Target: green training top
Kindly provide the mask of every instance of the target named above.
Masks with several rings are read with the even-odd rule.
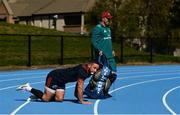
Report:
[[[91,41],[94,48],[96,52],[102,51],[106,56],[107,58],[111,58],[113,57],[112,52],[112,44],[111,35],[111,31],[109,27],[106,27],[101,24],[99,24],[93,29],[92,33],[92,37]]]

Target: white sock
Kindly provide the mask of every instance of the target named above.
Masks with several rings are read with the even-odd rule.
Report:
[[[32,88],[33,87],[30,86],[26,87],[26,90],[30,92]]]

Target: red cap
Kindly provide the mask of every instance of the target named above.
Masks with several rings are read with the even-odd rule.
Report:
[[[107,11],[103,11],[105,12],[102,12],[101,17],[104,18],[112,19],[112,15]]]

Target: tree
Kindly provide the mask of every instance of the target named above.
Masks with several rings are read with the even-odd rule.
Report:
[[[118,18],[119,7],[121,3],[124,0],[97,0],[94,7],[88,11],[90,12],[88,14],[87,12],[86,19],[86,24],[89,31],[99,22],[101,18],[100,17],[101,13],[106,10],[110,12],[113,15],[112,26],[111,25],[113,35],[119,35],[118,34],[117,30],[119,29],[118,27],[119,23]],[[115,39],[116,36],[114,36]]]
[[[151,0],[145,0],[147,1],[142,0],[141,3],[142,4],[139,11],[141,16],[145,17],[145,21],[146,20],[144,24],[145,26],[145,35],[148,39],[149,38],[153,39],[153,51],[157,53],[169,53],[167,52],[168,42],[168,38],[170,35],[170,33],[169,12],[172,5],[172,0],[163,0],[165,1],[159,0],[155,0],[157,1]],[[149,48],[151,44],[148,41],[147,45]]]
[[[89,18],[88,18],[90,22],[97,23],[99,19],[97,16],[104,10],[108,10],[112,13],[113,17],[112,30],[116,37],[121,36],[134,38],[141,37],[145,37],[149,36],[154,37],[162,37],[167,36],[167,34],[169,30],[169,12],[172,5],[172,0],[98,0],[95,6],[91,9],[89,14]],[[92,21],[95,20],[97,21]]]
[[[176,28],[180,28],[180,0],[173,0],[173,5],[170,11],[171,15],[170,14],[171,21],[170,19],[171,24],[171,28],[173,29]]]

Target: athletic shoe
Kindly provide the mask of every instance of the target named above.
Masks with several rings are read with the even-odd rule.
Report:
[[[31,100],[37,99],[39,98],[34,95],[31,95],[29,98],[33,99]]]
[[[26,84],[23,84],[16,88],[17,91],[21,90],[25,90],[30,91],[31,87],[29,83],[24,83]]]
[[[31,101],[40,101],[42,99],[40,99],[34,95],[32,95],[29,97]]]

